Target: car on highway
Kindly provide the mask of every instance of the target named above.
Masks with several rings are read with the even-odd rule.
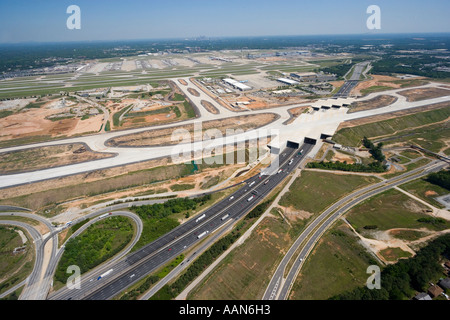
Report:
[[[281,169],[276,173],[278,174],[283,172],[283,169]]]
[[[268,184],[270,180],[268,180],[263,184],[266,185]]]
[[[234,196],[231,196],[229,199],[229,201],[233,200],[234,198]]]

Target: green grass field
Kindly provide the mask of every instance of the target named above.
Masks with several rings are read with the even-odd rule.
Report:
[[[227,300],[256,299],[260,299],[263,294],[277,264],[283,258],[283,248],[287,247],[291,240],[288,234],[289,227],[279,215],[277,218],[269,217],[264,219],[246,241],[244,245],[238,247],[234,250],[223,260],[219,264],[207,277],[201,284],[192,291],[188,298],[190,300],[200,300],[223,299]]]
[[[365,237],[371,237],[370,232],[365,230],[364,227],[369,226],[376,226],[375,231],[386,230],[396,228],[409,228],[413,229],[426,228],[430,230],[442,230],[450,227],[450,222],[435,224],[419,222],[418,219],[431,217],[423,213],[429,208],[410,198],[406,195],[396,190],[392,189],[375,196],[367,200],[350,210],[347,215],[347,219],[357,231],[362,233]]]
[[[30,274],[33,269],[34,261],[34,249],[32,244],[30,244],[30,239],[28,233],[20,228],[12,227],[10,228],[4,225],[0,225],[0,280],[0,293],[2,293],[23,280]],[[14,255],[13,252],[14,248],[21,247],[24,245],[21,238],[17,232],[11,229],[23,230],[23,232],[28,239],[25,251]]]
[[[384,86],[371,86],[371,87],[364,89],[360,90],[361,94],[365,95],[376,92],[380,92],[394,89],[392,87]]]
[[[449,191],[437,185],[431,183],[421,178],[399,186],[404,190],[414,195],[428,203],[438,208],[443,208],[443,205],[434,199],[436,197],[448,194]]]
[[[388,261],[396,261],[401,258],[408,258],[412,256],[413,255],[409,252],[407,252],[397,247],[392,247],[394,248],[387,248],[379,252],[381,256]]]
[[[291,293],[289,297],[290,300],[325,300],[337,294],[365,285],[367,279],[369,275],[366,272],[368,266],[377,264],[375,260],[358,241],[359,239],[344,222],[339,221],[328,231],[316,245],[311,254],[305,261],[301,271],[293,285]]]
[[[365,135],[368,138],[393,135],[395,133],[397,136],[403,134],[397,131],[404,131],[408,133],[412,133],[410,128],[413,128],[425,125],[429,125],[434,123],[443,121],[450,116],[450,106],[447,107],[395,118],[383,121],[376,122],[353,127],[341,129],[334,135],[333,140],[346,146],[358,146]],[[423,135],[430,132],[430,128],[419,128],[417,129],[412,129],[419,132],[421,134],[415,136],[416,140],[419,137],[423,139]],[[442,131],[443,125],[435,125],[440,127],[441,129],[435,127],[437,134],[446,133]],[[445,134],[447,137],[448,133]]]
[[[301,210],[316,214],[321,212],[334,202],[345,195],[362,187],[379,181],[377,178],[354,175],[337,175],[333,173],[306,171],[303,171],[300,177],[295,180],[291,187],[289,192],[284,195],[280,201],[280,205],[287,207],[291,206],[297,210]]]

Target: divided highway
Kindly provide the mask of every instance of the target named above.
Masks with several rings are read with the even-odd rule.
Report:
[[[262,299],[265,300],[272,300],[277,299],[282,300],[287,299],[290,289],[305,259],[314,246],[316,242],[320,237],[331,225],[334,221],[360,202],[389,189],[394,187],[419,178],[433,172],[439,171],[447,165],[438,161],[434,161],[426,166],[426,168],[421,167],[401,175],[358,190],[336,202],[326,210],[307,227],[300,235],[288,251],[275,272],[270,282]],[[284,275],[287,265],[302,244],[306,239],[309,239],[307,243],[302,249],[298,257],[297,257],[285,280]]]
[[[99,278],[104,272],[99,274],[95,273],[92,278],[87,281],[82,281],[80,290],[73,290],[52,296],[51,299],[76,299],[105,300],[113,297],[131,285],[168,262],[200,241],[204,237],[214,232],[230,219],[238,220],[253,208],[281,182],[291,171],[295,169],[313,147],[311,144],[304,144],[300,149],[287,148],[278,156],[279,166],[273,172],[257,175],[247,180],[245,185],[227,198],[207,209],[195,218],[179,226],[170,232],[111,266],[110,272],[103,277]]]

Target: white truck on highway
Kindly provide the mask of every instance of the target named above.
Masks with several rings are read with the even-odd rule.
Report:
[[[206,231],[204,232],[200,234],[199,234],[197,238],[200,239],[209,233],[209,231]]]
[[[207,216],[204,214],[202,215],[196,219],[196,222],[198,222],[205,218]]]
[[[229,217],[229,214],[227,214],[221,218],[222,221]]]
[[[250,187],[254,185],[255,183],[255,181],[254,181],[250,183],[249,186]]]
[[[254,196],[251,196],[250,199],[249,197],[247,201],[249,202],[253,200],[254,198]]]
[[[97,280],[99,280],[108,275],[114,270],[112,269],[111,269],[107,271],[98,277]]]

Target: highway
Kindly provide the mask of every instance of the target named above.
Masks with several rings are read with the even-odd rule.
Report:
[[[334,96],[334,98],[345,98],[349,96],[354,87],[356,87],[359,82],[361,75],[366,68],[369,63],[367,60],[366,62],[362,62],[357,64],[353,67],[353,72],[351,77],[344,84],[340,89]]]
[[[142,233],[143,227],[142,220],[136,214],[126,211],[116,211],[109,214],[105,214],[98,216],[98,212],[95,213],[96,217],[95,217],[72,234],[65,242],[66,244],[71,239],[76,237],[93,224],[108,218],[117,216],[128,217],[136,224],[136,231],[132,240],[124,249],[109,260],[93,270],[86,273],[81,276],[82,280],[89,278],[91,278],[91,274],[99,270],[108,270],[109,265],[113,264],[128,254],[138,241]],[[48,292],[49,284],[51,284],[53,280],[53,276],[57,266],[64,252],[65,245],[63,245],[55,256],[48,265],[44,280],[47,282],[42,291]],[[65,285],[59,292],[59,294],[63,294],[69,290]]]
[[[104,278],[97,280],[101,273],[96,273],[94,277],[87,282],[81,284],[81,289],[64,294],[53,295],[50,299],[80,299],[103,300],[110,299],[134,283],[196,244],[200,241],[199,236],[206,232],[211,234],[231,219],[238,220],[253,208],[283,180],[296,167],[312,148],[313,145],[305,144],[300,149],[286,148],[279,156],[280,167],[273,169],[272,175],[257,175],[247,180],[245,185],[227,198],[209,208],[155,241],[135,252],[113,266],[113,272]],[[303,149],[302,155],[297,154]],[[198,221],[198,217],[204,217]]]
[[[405,183],[419,178],[432,172],[439,171],[447,165],[438,161],[434,161],[425,167],[421,167],[401,175],[358,190],[347,196],[339,200],[327,209],[304,230],[296,240],[280,263],[271,280],[262,299],[265,300],[286,299],[291,288],[304,261],[316,242],[320,237],[331,225],[334,221],[357,204],[377,194]],[[295,253],[306,239],[309,239],[307,243],[302,249],[290,270],[286,279],[284,279],[284,273],[289,262],[293,257]]]
[[[33,285],[37,282],[41,275],[43,267],[44,253],[44,247],[41,234],[34,228],[27,223],[11,220],[0,220],[0,224],[5,225],[10,225],[20,227],[26,230],[29,234],[34,244],[35,250],[35,261],[33,269],[31,273],[26,280],[26,285],[21,295],[26,299],[31,298],[32,299],[36,294],[36,287]],[[17,287],[18,285],[14,286]]]

